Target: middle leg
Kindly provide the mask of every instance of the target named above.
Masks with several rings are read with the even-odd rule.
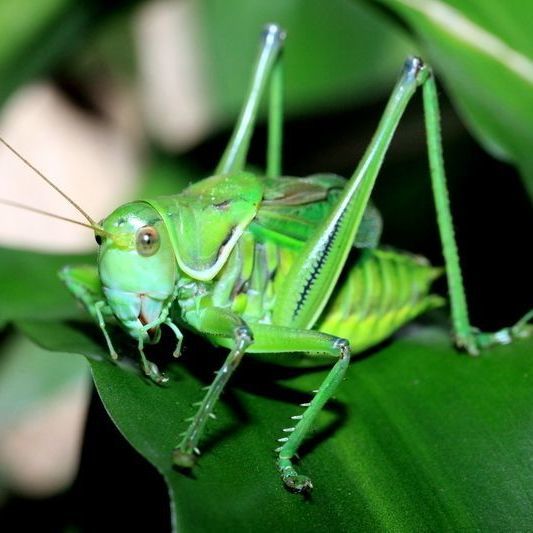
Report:
[[[302,414],[292,417],[293,426],[285,429],[285,435],[277,440],[281,445],[275,450],[278,454],[278,465],[282,480],[289,490],[299,493],[310,492],[313,487],[310,477],[298,473],[293,462],[299,448],[311,429],[318,415],[328,401],[334,394],[344,377],[350,361],[350,349],[349,342],[345,339],[313,330],[298,329],[271,325],[251,324],[255,341],[249,351],[257,353],[275,353],[279,354],[301,352],[306,353],[309,357],[326,355],[338,359],[316,391],[312,401],[301,406],[306,408]]]
[[[182,435],[182,439],[173,451],[173,461],[175,465],[184,468],[192,468],[200,451],[198,447],[199,442],[208,420],[214,417],[213,410],[225,386],[240,362],[246,350],[252,342],[252,334],[250,329],[240,317],[223,309],[209,308],[197,313],[191,313],[196,328],[203,333],[210,335],[219,336],[227,339],[231,349],[222,367],[216,372],[216,376],[199,405],[197,413],[190,421],[190,425]]]
[[[194,465],[194,454],[198,454],[197,446],[205,425],[225,385],[240,361],[245,351],[249,353],[305,353],[311,356],[328,356],[338,359],[318,389],[312,401],[305,405],[305,411],[293,420],[295,424],[280,441],[278,464],[283,482],[291,491],[304,492],[312,490],[312,482],[308,477],[298,474],[292,461],[305,437],[309,432],[318,414],[334,393],[344,376],[350,360],[350,348],[347,340],[317,331],[254,323],[247,325],[237,316],[223,309],[209,308],[196,312],[188,313],[185,319],[199,331],[205,334],[218,345],[232,349],[230,353],[207,393],[190,425],[174,453],[174,461],[178,466],[190,468]]]

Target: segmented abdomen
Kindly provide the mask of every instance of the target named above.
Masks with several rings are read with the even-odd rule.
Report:
[[[426,260],[420,257],[394,251],[378,249],[364,250],[355,265],[338,281],[338,288],[315,327],[317,329],[349,340],[353,353],[361,351],[383,340],[403,325],[425,311],[442,305],[444,301],[440,296],[428,294],[433,280],[441,274],[442,269],[430,266]]]

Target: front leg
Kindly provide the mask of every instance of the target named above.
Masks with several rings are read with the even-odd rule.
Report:
[[[64,267],[59,273],[60,278],[77,300],[81,302],[98,325],[103,333],[112,360],[116,361],[118,356],[106,327],[106,319],[115,318],[103,292],[97,269],[93,266]],[[141,366],[144,373],[148,378],[157,384],[164,384],[169,380],[164,374],[160,372],[156,364],[148,360],[144,352],[144,345],[148,337],[148,332],[153,329],[159,331],[159,326],[164,323],[172,330],[177,340],[174,356],[179,357],[183,336],[177,326],[173,324],[168,316],[169,308],[166,308],[156,320],[139,328],[134,336],[137,341],[138,350],[141,361]]]
[[[60,278],[65,284],[69,291],[74,295],[77,300],[81,302],[98,325],[103,333],[111,357],[114,361],[118,359],[118,355],[107,332],[105,319],[113,317],[113,314],[105,299],[96,267],[87,265],[73,267],[69,266],[64,267],[58,274]]]

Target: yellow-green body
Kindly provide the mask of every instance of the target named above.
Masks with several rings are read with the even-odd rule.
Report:
[[[224,308],[240,316],[247,323],[273,324],[273,311],[276,305],[276,298],[293,263],[313,229],[329,212],[344,184],[343,179],[333,175],[322,175],[306,178],[283,178],[271,179],[259,178],[264,187],[262,202],[258,204],[256,215],[249,222],[228,254],[224,264],[213,278],[206,280],[196,278],[190,264],[188,270],[193,276],[180,271],[176,299],[175,315],[187,327],[187,313],[202,308]],[[390,249],[370,248],[364,241],[365,248],[354,247],[344,273],[324,311],[314,326],[318,330],[350,340],[351,353],[357,353],[383,340],[422,312],[442,304],[442,298],[429,294],[431,282],[443,271],[430,265],[424,258]],[[180,235],[181,221],[172,221],[171,217],[168,222],[173,224],[169,229],[174,242],[181,242],[191,235]],[[213,258],[222,256],[224,251],[214,250]],[[177,195],[173,200],[179,210],[180,199]],[[212,261],[204,264],[206,269],[211,268]],[[217,337],[211,336],[212,341],[217,343]],[[150,205],[159,205],[156,199]],[[367,220],[367,226],[374,221]],[[223,339],[221,345],[228,345]]]
[[[103,229],[116,236],[101,243],[98,264],[98,273],[101,290],[113,316],[132,337],[143,342],[158,341],[160,325],[172,321],[176,326],[202,331],[197,322],[200,311],[207,309],[220,309],[231,313],[248,324],[285,325],[276,321],[275,310],[286,279],[316,227],[327,218],[343,190],[346,181],[336,175],[317,175],[304,178],[281,177],[268,178],[242,173],[236,175],[212,177],[195,184],[179,194],[136,202],[121,207],[103,221]],[[422,257],[376,247],[382,225],[375,210],[371,207],[362,219],[360,228],[355,237],[350,257],[328,301],[310,328],[349,340],[351,353],[356,353],[379,342],[421,313],[442,303],[442,298],[429,294],[431,283],[442,270],[431,267]],[[149,256],[138,254],[135,233],[146,227],[153,227],[159,235],[157,252]],[[215,344],[227,347],[232,340],[206,333]]]

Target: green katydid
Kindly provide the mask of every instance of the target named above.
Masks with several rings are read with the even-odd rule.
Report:
[[[136,341],[144,373],[158,384],[167,379],[145,355],[144,344],[158,342],[163,324],[172,330],[177,340],[174,355],[179,356],[185,328],[208,338],[214,344],[230,351],[173,453],[175,465],[192,469],[199,454],[199,441],[221,393],[244,354],[301,352],[312,358],[330,358],[335,364],[310,401],[279,440],[278,465],[285,486],[296,493],[312,490],[311,479],[297,472],[292,461],[317,416],[342,380],[351,355],[378,343],[419,314],[443,304],[443,299],[430,293],[431,282],[442,272],[420,257],[377,247],[381,225],[377,211],[368,203],[371,191],[392,137],[408,103],[418,87],[423,89],[430,168],[449,287],[454,336],[458,345],[474,356],[484,347],[511,342],[512,338],[531,335],[530,313],[515,326],[492,333],[481,333],[470,325],[449,207],[442,158],[437,94],[432,74],[419,58],[408,58],[365,155],[349,181],[327,173],[303,178],[281,177],[282,107],[282,47],[286,35],[277,24],[265,27],[251,85],[232,137],[213,176],[192,185],[179,194],[134,202],[121,206],[98,224],[5,141],[1,141],[78,209],[94,232],[99,246],[98,267],[65,267],[59,275],[99,325],[113,359],[118,358],[106,324],[115,319]],[[245,171],[246,157],[261,99],[268,86],[270,90],[266,175],[258,176]],[[351,253],[357,260],[347,262]]]

